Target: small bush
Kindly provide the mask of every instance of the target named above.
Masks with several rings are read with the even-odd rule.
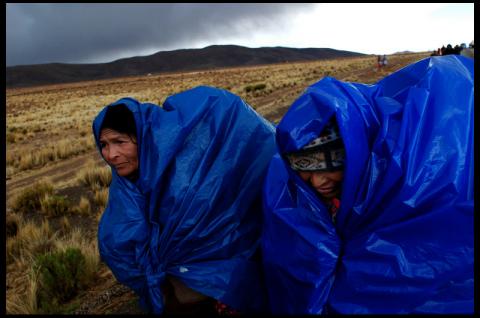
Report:
[[[258,90],[262,90],[266,88],[266,84],[262,83],[261,84],[251,85],[246,86],[244,89],[247,93],[250,92],[254,92]]]
[[[40,309],[43,313],[54,313],[57,308],[77,295],[79,291],[88,285],[88,276],[85,269],[85,257],[79,248],[68,248],[64,251],[57,252],[50,254],[45,254],[37,256],[35,263],[35,268],[39,271],[40,285],[37,295],[38,304]]]
[[[253,87],[254,92],[255,91],[258,90],[262,90],[266,88],[266,84],[265,84],[261,83],[263,84],[258,84]]]
[[[85,258],[85,269],[88,281],[93,281],[97,276],[100,264],[100,257],[97,245],[97,240],[95,239],[91,240],[86,233],[77,227],[73,227],[61,240],[57,240],[56,244],[57,250],[65,251],[69,248],[76,248],[80,249]]]
[[[70,207],[71,203],[66,197],[57,195],[50,195],[46,194],[40,201],[40,208],[42,212],[48,216],[59,216],[64,215],[70,213]]]
[[[13,211],[18,212],[22,212],[24,213],[38,211],[41,207],[41,201],[45,196],[53,193],[53,186],[50,182],[46,181],[38,181],[31,186],[27,188],[16,197],[13,203],[12,207]]]

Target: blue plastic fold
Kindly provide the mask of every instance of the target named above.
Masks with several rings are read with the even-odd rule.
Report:
[[[262,243],[265,273],[271,311],[275,313],[472,313],[474,309],[473,284],[474,247],[473,230],[473,158],[474,64],[472,59],[451,55],[425,59],[404,68],[371,85],[343,82],[327,77],[309,87],[293,104],[277,127],[276,137],[278,150],[270,164],[264,186],[264,227]],[[334,225],[325,206],[310,187],[290,168],[282,155],[301,148],[317,136],[331,116],[336,118],[346,149],[346,162],[340,208]]]
[[[161,287],[166,275],[175,276],[192,289],[221,301],[242,312],[261,312],[266,310],[266,293],[260,260],[252,258],[260,243],[262,211],[261,200],[261,188],[268,164],[275,150],[274,127],[237,96],[223,90],[202,86],[168,97],[162,107],[148,103],[141,103],[131,98],[124,98],[104,108],[94,120],[93,129],[98,147],[100,130],[107,108],[123,104],[133,113],[136,122],[139,163],[139,178],[135,183],[119,176],[112,168],[112,182],[110,186],[108,204],[100,221],[98,235],[100,255],[119,281],[133,289],[139,296],[143,306],[154,313],[161,313],[164,308]]]

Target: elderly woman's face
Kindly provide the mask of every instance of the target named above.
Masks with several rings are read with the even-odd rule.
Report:
[[[106,128],[101,131],[99,140],[102,154],[108,164],[115,168],[118,174],[123,177],[128,177],[134,175],[138,169],[138,157],[136,140],[132,138],[128,135],[109,128]]]

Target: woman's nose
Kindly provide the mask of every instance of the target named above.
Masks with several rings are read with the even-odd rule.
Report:
[[[117,147],[111,146],[107,146],[109,147],[105,147],[102,152],[106,160],[110,162],[114,160],[117,156],[118,158],[118,152],[116,148]]]
[[[327,181],[325,176],[324,174],[319,172],[314,172],[316,173],[312,173],[311,178],[310,180],[313,186],[319,186],[326,182]]]

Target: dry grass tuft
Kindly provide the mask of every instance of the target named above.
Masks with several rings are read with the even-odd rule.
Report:
[[[41,148],[33,152],[24,153],[20,151],[7,153],[7,162],[6,160],[7,167],[12,167],[17,172],[43,167],[48,163],[66,159],[76,156],[94,148],[94,143],[89,135],[78,139],[74,142],[70,139],[65,139],[51,143],[45,144]]]
[[[71,229],[71,225],[68,217],[64,216],[63,216],[60,221],[59,224],[59,231],[58,229],[59,234],[63,236],[67,235],[67,233],[69,233]]]
[[[71,203],[66,197],[57,195],[50,194],[46,194],[45,196],[40,199],[40,208],[41,212],[50,217],[62,216],[71,213]]]
[[[6,217],[6,234],[7,238],[16,236],[21,223],[23,222],[23,220],[21,216],[15,213],[8,213]]]
[[[91,209],[91,205],[89,200],[84,196],[83,195],[80,199],[79,204],[72,210],[75,212],[81,215],[86,216],[90,215]]]
[[[6,247],[6,256],[7,264],[10,264],[14,262],[30,262],[36,255],[54,250],[55,245],[56,233],[53,232],[51,228],[48,220],[43,221],[41,225],[39,226],[30,220],[30,221],[21,222],[16,236],[7,238]]]
[[[37,292],[38,294],[38,273],[32,268],[30,268],[26,278],[25,286],[26,288],[23,292],[13,293],[11,292],[7,294],[6,301],[6,314],[34,314],[38,313]]]
[[[24,212],[22,213],[35,212],[41,208],[41,200],[47,195],[52,195],[54,190],[51,182],[47,180],[42,180],[38,181],[31,186],[22,191],[14,200],[12,206],[12,210],[15,212]]]
[[[108,200],[109,189],[107,188],[100,188],[94,191],[94,201],[100,208],[102,210],[105,208]]]
[[[112,177],[111,174],[111,168],[106,165],[100,166],[91,160],[86,166],[86,167],[81,170],[77,173],[77,179],[80,184],[88,186],[93,192],[100,188],[104,187],[108,187],[111,182]]]

